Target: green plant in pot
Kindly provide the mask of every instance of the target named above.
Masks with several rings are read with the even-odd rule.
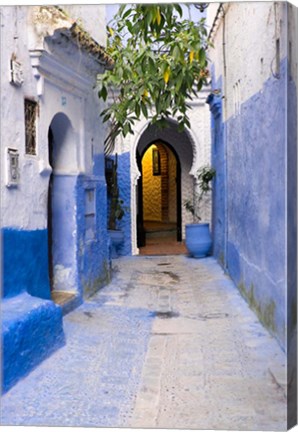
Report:
[[[194,222],[191,224],[186,224],[186,229],[185,233],[186,237],[185,244],[190,255],[196,258],[201,258],[210,254],[212,243],[209,226],[209,223],[200,223],[202,218],[200,213],[204,198],[212,189],[211,183],[216,173],[215,169],[207,165],[200,168],[197,172],[197,182],[199,191],[195,191],[193,201],[189,200],[185,200],[184,203],[185,209],[193,215]]]

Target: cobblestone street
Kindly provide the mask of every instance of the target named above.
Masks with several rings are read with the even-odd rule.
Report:
[[[114,260],[113,281],[81,306],[63,318],[67,343],[2,397],[1,420],[2,425],[133,427],[247,430],[286,430],[285,356],[274,338],[264,329],[230,280],[213,258],[198,260],[179,255],[152,257],[130,257]]]

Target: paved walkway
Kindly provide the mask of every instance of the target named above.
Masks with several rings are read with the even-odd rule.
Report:
[[[122,258],[114,261],[114,281],[63,319],[67,344],[45,361],[27,377],[10,390],[2,399],[2,425],[135,427],[238,430],[286,430],[285,367],[285,356],[276,342],[259,323],[232,283],[213,258],[199,260],[178,256]]]

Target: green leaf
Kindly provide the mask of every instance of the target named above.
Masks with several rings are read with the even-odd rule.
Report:
[[[179,46],[180,45],[175,45],[172,53],[175,60],[179,60],[181,57],[181,52]]]
[[[141,110],[140,105],[141,104],[137,103],[135,105],[135,112],[137,117],[139,118],[140,116]]]
[[[206,51],[203,49],[205,48],[201,48],[199,52],[199,61],[201,66],[205,66],[206,58]]]
[[[179,13],[180,17],[182,17],[183,13],[181,6],[178,4],[174,4],[173,6],[175,10]]]
[[[98,96],[104,100],[105,101],[106,101],[108,92],[107,93],[107,88],[103,85],[101,89],[98,93]]]
[[[144,102],[142,100],[141,103],[141,109],[143,114],[145,118],[148,118],[148,111],[146,106]]]

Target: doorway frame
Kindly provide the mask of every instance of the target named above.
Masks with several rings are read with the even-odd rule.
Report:
[[[137,187],[138,179],[141,174],[139,170],[137,161],[138,155],[137,149],[143,136],[151,125],[151,121],[143,117],[135,126],[133,135],[128,137],[124,144],[119,140],[117,144],[120,153],[129,152],[130,156],[130,210],[130,222],[131,230],[130,234],[131,250],[131,255],[138,255],[139,251],[137,244]],[[207,162],[206,160],[204,146],[204,140],[199,138],[198,131],[186,128],[184,132],[185,133],[183,140],[187,140],[192,149],[192,163],[189,175],[194,177],[202,161]],[[172,138],[177,142],[181,140],[181,134],[176,131],[178,124],[176,120],[169,117],[168,122],[170,128],[155,134],[155,141],[164,138],[160,135],[171,134],[171,141],[173,146],[175,145]],[[182,215],[182,222],[183,220],[183,213]]]
[[[137,182],[137,248],[142,247],[146,245],[146,235],[144,230],[143,205],[143,185],[142,181],[143,177],[142,165],[142,161],[145,154],[150,147],[155,144],[161,144],[168,148],[172,152],[175,157],[176,161],[176,230],[177,228],[176,240],[181,243],[182,239],[182,210],[181,206],[182,202],[181,179],[181,164],[180,159],[174,147],[164,139],[155,139],[146,145],[141,154],[138,151],[138,147],[136,150],[138,168],[140,173]]]

